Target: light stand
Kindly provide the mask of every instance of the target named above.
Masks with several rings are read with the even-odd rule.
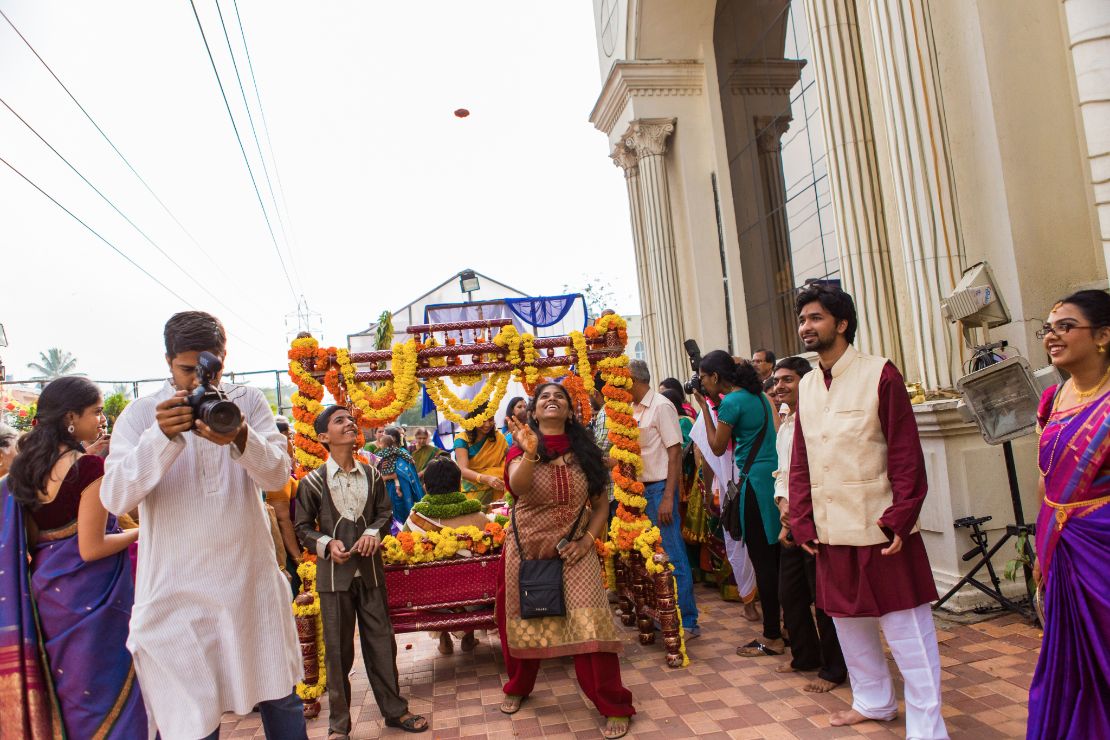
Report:
[[[1006,531],[993,547],[988,548],[988,534],[979,528],[992,517],[965,517],[954,521],[955,528],[972,527],[971,539],[976,545],[962,557],[965,562],[979,555],[981,559],[951,589],[934,604],[933,608],[938,609],[965,585],[972,585],[995,600],[1001,607],[1031,620],[1036,619],[1031,566],[1035,555],[1028,538],[1034,533],[1034,525],[1025,523],[1015,462],[1011,441],[1007,438],[1002,445],[1015,523],[1006,527]],[[1021,538],[1023,552],[1021,553],[1027,596],[1017,601],[1008,598],[1001,592],[1001,582],[990,559],[1014,536]],[[975,346],[972,364],[973,370],[978,371],[993,366],[1003,360],[995,351],[1005,349],[1005,341]],[[992,584],[987,585],[974,576],[985,566]],[[979,614],[1000,607],[981,607],[973,610]]]

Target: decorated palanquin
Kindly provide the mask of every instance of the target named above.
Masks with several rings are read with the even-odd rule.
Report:
[[[604,568],[607,587],[619,594],[620,619],[627,626],[637,625],[641,644],[655,643],[654,621],[661,627],[668,666],[679,667],[687,661],[671,566],[662,548],[659,531],[644,514],[646,503],[638,477],[642,472],[638,429],[632,414],[631,378],[624,349],[627,339],[626,322],[618,315],[606,315],[584,331],[545,339],[518,332],[510,318],[410,326],[407,331],[411,338],[388,349],[354,354],[343,348],[322,348],[311,335],[295,338],[289,351],[290,375],[299,389],[293,396],[294,448],[298,478],[323,464],[327,453],[316,438],[313,422],[322,409],[325,388],[337,402],[350,408],[362,431],[390,424],[416,402],[421,382],[441,415],[467,431],[477,427],[494,415],[503,403],[510,380],[518,381],[530,395],[541,382],[556,380],[568,390],[581,423],[589,423],[593,413],[590,402],[596,371],[601,373],[611,457],[618,462],[612,470],[618,508],[606,541],[596,542],[600,567]],[[505,517],[473,513],[474,519],[452,519],[382,539],[391,618],[396,632],[495,629],[493,606],[503,538]],[[452,389],[482,384],[472,398],[460,398]]]

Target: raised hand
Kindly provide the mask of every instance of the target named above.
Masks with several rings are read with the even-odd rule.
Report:
[[[508,426],[513,438],[514,444],[522,450],[526,455],[533,456],[537,454],[538,446],[539,442],[536,433],[528,426],[519,422],[514,418],[508,419]]]

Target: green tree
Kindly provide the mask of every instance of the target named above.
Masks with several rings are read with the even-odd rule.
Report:
[[[40,363],[28,363],[27,367],[36,371],[41,379],[52,380],[73,372],[77,364],[77,359],[68,352],[55,347],[39,353]]]
[[[113,430],[116,420],[130,401],[125,393],[117,391],[105,397],[103,404],[103,413],[107,418],[109,431]]]

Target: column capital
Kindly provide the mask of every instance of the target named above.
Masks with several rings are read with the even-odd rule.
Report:
[[[675,131],[676,118],[635,119],[622,138],[626,147],[634,149],[639,158],[663,155],[666,151],[666,139]]]
[[[759,153],[769,153],[781,151],[781,138],[787,131],[792,120],[789,114],[777,116],[758,116],[754,118],[755,131]]]
[[[626,177],[631,177],[637,174],[639,158],[635,149],[628,146],[623,137],[614,147],[610,157],[613,161],[614,165],[623,169]]]

